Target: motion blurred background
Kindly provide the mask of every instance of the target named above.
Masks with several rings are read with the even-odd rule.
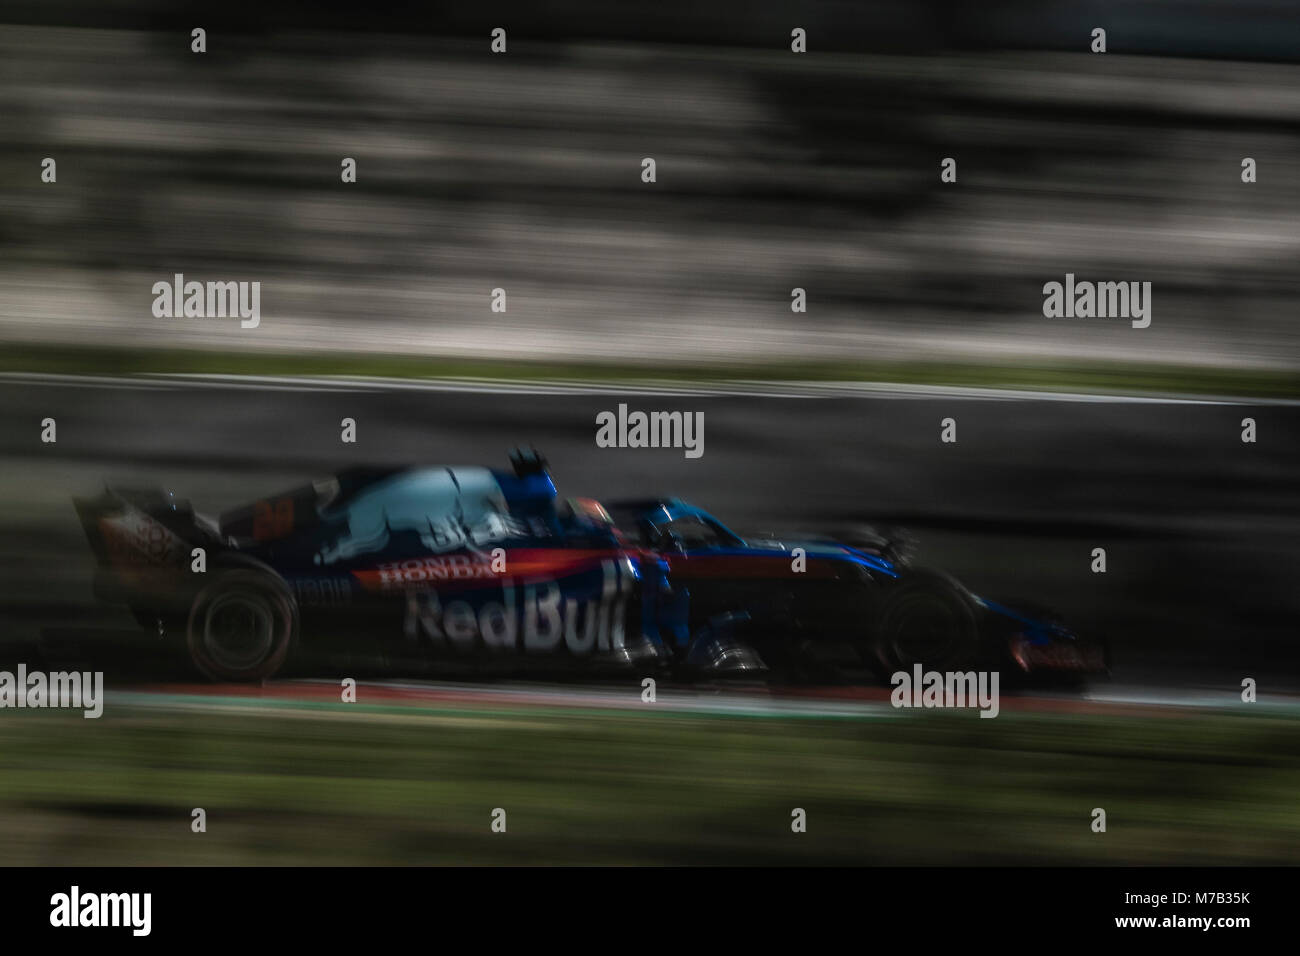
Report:
[[[398,4],[388,11],[319,3],[186,5],[130,2],[0,3],[0,207],[0,333],[6,343],[289,353],[453,356],[467,359],[756,367],[763,376],[890,374],[890,364],[925,361],[1015,381],[1034,368],[1057,370],[1063,383],[1110,369],[1116,387],[1231,373],[1265,391],[1293,390],[1296,360],[1300,97],[1295,6],[1286,0],[1090,2],[656,3],[650,8],[593,3]],[[1042,285],[1065,275],[1154,283],[1153,325],[1139,332],[1121,321],[1044,319]],[[152,284],[180,272],[190,278],[262,281],[262,326],[152,317]],[[53,353],[13,349],[9,365],[110,364],[114,356]],[[40,182],[40,159],[57,158],[58,185]],[[489,32],[507,28],[508,54],[489,53]],[[339,182],[343,156],[358,160],[358,184]],[[1093,27],[1107,29],[1108,53],[1089,53]],[[208,30],[207,53],[190,53],[192,27]],[[790,53],[792,28],[807,30],[808,54]],[[940,183],[942,158],[957,159],[958,182]],[[793,287],[807,290],[808,313],[791,314]],[[508,312],[490,312],[490,290],[507,290]],[[642,158],[656,158],[658,182],[640,182]],[[1257,160],[1258,183],[1241,183],[1242,158]]]
[[[309,687],[305,702],[129,681],[109,670],[113,698],[101,721],[50,712],[0,711],[0,863],[1290,863],[1300,851],[1300,734],[1296,734],[1300,425],[1295,308],[1300,257],[1300,37],[1293,2],[744,2],[395,4],[382,11],[338,2],[180,6],[158,0],[0,3],[0,460],[0,658],[37,662],[48,630],[129,625],[90,599],[91,558],[69,500],[108,481],[172,487],[210,513],[357,461],[503,463],[507,447],[530,441],[549,454],[563,495],[683,494],[743,530],[820,530],[881,521],[915,530],[921,554],[983,593],[1027,595],[1113,642],[1117,668],[1108,695],[1045,697],[985,721],[969,713],[829,717],[626,713],[589,700],[574,706],[480,700],[350,708]],[[533,395],[74,380],[49,373],[290,373],[707,380],[723,377],[1045,387],[1080,392],[1235,395],[1244,405],[868,397],[646,399],[707,411],[706,456],[596,450],[590,423],[609,395]],[[1152,324],[1043,318],[1043,283],[1078,278],[1152,282]],[[187,278],[262,282],[262,323],[153,317],[153,283]],[[347,413],[364,421],[364,442],[340,448],[335,424]],[[512,842],[491,842],[488,813],[508,806]],[[1261,708],[1238,706],[1242,677],[1260,681]],[[960,444],[938,446],[937,421],[960,418]],[[1088,574],[1088,554],[1103,543],[1112,555],[1107,575]],[[1103,838],[1087,828],[1096,805],[1117,821]],[[792,806],[810,812],[807,839],[788,832]],[[59,420],[58,445],[37,443],[44,416]],[[1238,440],[1245,415],[1261,422],[1258,444]],[[508,30],[508,54],[489,54],[489,31]],[[208,809],[209,834],[190,833],[190,810]],[[358,183],[340,183],[341,158],[357,159]],[[808,54],[790,53],[792,28],[807,30]],[[190,53],[191,28],[207,29],[207,53]],[[1107,30],[1107,54],[1089,53],[1093,28]],[[39,181],[45,156],[58,160],[56,185]],[[957,183],[940,182],[942,158],[957,159]],[[807,290],[807,314],[790,312],[793,287]],[[658,182],[641,183],[642,158],[656,158]],[[1242,158],[1257,160],[1258,183],[1241,182]],[[496,287],[508,291],[508,312],[489,310]]]

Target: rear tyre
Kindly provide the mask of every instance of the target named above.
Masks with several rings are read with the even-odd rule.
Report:
[[[187,646],[194,665],[209,679],[221,681],[258,681],[271,677],[283,664],[293,643],[297,627],[296,603],[287,586],[278,576],[259,570],[234,569],[225,571],[197,594],[192,605],[187,626]]]
[[[909,671],[918,663],[927,670],[950,671],[966,669],[979,662],[981,656],[980,635],[975,605],[967,592],[951,578],[934,571],[916,570],[907,573],[903,580],[891,586],[882,597],[869,647],[871,661],[886,677],[900,670]]]

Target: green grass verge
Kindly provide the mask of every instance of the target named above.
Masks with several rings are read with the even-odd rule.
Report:
[[[1094,717],[1010,714],[983,721],[971,713],[927,713],[877,721],[765,719],[539,711],[442,717],[363,714],[341,707],[328,713],[161,713],[117,707],[96,722],[66,713],[7,711],[0,722],[0,860],[7,864],[437,864],[454,863],[821,864],[1284,864],[1300,858],[1300,735],[1294,720],[1270,716]],[[507,811],[507,833],[490,832],[490,814],[497,806]],[[191,809],[207,811],[207,833],[190,832]],[[791,833],[791,810],[807,810],[807,833]],[[1089,829],[1095,806],[1109,814],[1106,834]]]
[[[515,380],[625,381],[636,378],[692,383],[742,379],[777,381],[865,381],[906,384],[1017,388],[1093,392],[1184,394],[1248,397],[1300,397],[1300,377],[1286,371],[1180,367],[1134,363],[1050,363],[983,365],[937,362],[828,362],[732,364],[652,364],[629,362],[504,361],[356,353],[285,354],[246,351],[146,350],[34,345],[6,346],[0,356],[0,371],[114,375],[149,373],[186,373],[303,376],[347,375],[410,378],[476,377]]]

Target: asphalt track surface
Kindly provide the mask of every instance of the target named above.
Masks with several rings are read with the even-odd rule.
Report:
[[[707,507],[738,531],[825,532],[865,523],[906,527],[916,540],[916,561],[952,572],[979,594],[1025,598],[1060,611],[1078,630],[1107,636],[1113,648],[1116,688],[1165,688],[1175,695],[1234,693],[1245,676],[1258,680],[1261,693],[1294,691],[1300,682],[1297,664],[1300,411],[1295,405],[1070,398],[918,389],[798,389],[754,385],[737,394],[675,394],[672,388],[591,389],[378,383],[6,378],[0,381],[0,623],[5,660],[20,659],[41,630],[62,627],[123,627],[125,612],[96,606],[89,590],[93,564],[69,499],[109,483],[167,486],[211,514],[353,463],[495,464],[504,467],[510,447],[531,443],[547,454],[562,495],[613,498],[670,492]],[[674,449],[600,449],[594,443],[596,414],[626,401],[631,409],[705,412],[704,455],[693,461]],[[341,444],[339,422],[345,416],[357,420],[358,443]],[[958,442],[940,443],[940,421],[956,418]],[[57,444],[40,442],[41,420],[57,420]],[[1241,442],[1241,420],[1256,419],[1258,442]],[[1091,573],[1091,551],[1107,551],[1107,573]]]

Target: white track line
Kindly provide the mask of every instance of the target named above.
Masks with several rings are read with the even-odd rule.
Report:
[[[1039,401],[1120,404],[1263,406],[1300,406],[1300,400],[1279,398],[1239,398],[1220,396],[1165,395],[1132,395],[1101,393],[1057,392],[1025,389],[862,382],[827,382],[734,380],[700,384],[636,380],[622,383],[591,381],[515,380],[464,378],[411,379],[384,377],[337,376],[316,377],[237,375],[182,373],[110,376],[7,372],[0,374],[0,381],[39,385],[133,389],[209,388],[306,392],[340,392],[407,391],[535,395],[657,395],[691,397],[741,397],[805,399],[828,398],[872,398],[906,400],[956,399],[998,401]]]
[[[661,691],[655,704],[642,703],[639,685],[620,690],[606,685],[499,683],[484,684],[402,680],[367,680],[358,686],[360,709],[397,709],[453,711],[462,706],[468,718],[480,710],[514,711],[531,708],[598,709],[652,715],[666,711],[687,714],[779,717],[892,718],[906,715],[892,706],[887,699],[856,699],[786,696],[733,689],[711,693],[668,688]],[[1001,699],[1009,714],[1054,714],[1056,709],[1034,706],[1042,701],[1107,706],[1271,714],[1293,716],[1300,714],[1300,695],[1274,694],[1256,704],[1243,704],[1237,692],[1215,692],[1202,688],[1183,690],[1135,686],[1095,689],[1081,694],[1053,693],[1008,694]],[[325,700],[287,696],[199,694],[180,689],[172,693],[165,689],[108,692],[109,702],[140,706],[220,711],[249,708],[290,710],[318,708]],[[408,690],[428,697],[367,699],[367,690]],[[325,686],[337,689],[337,681],[300,679],[281,682],[282,688]]]

